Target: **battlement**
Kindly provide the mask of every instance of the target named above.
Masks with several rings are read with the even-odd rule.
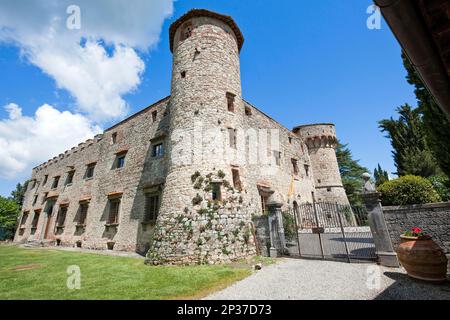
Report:
[[[76,153],[81,152],[92,145],[101,141],[107,133],[134,119],[144,113],[150,110],[150,109],[154,109],[161,105],[165,106],[165,104],[170,100],[170,95],[159,100],[145,108],[131,115],[125,119],[104,130],[104,132],[96,135],[92,138],[80,143],[76,146],[75,146],[52,158],[45,162],[40,164],[32,169],[33,173],[40,171],[52,165],[65,158],[67,158]]]
[[[307,145],[309,149],[322,148],[336,148],[338,143],[334,124],[330,123],[321,123],[317,124],[304,125],[293,128],[293,132],[302,138]]]
[[[62,160],[71,156],[71,155],[82,151],[96,143],[102,140],[104,135],[102,134],[98,134],[92,138],[80,143],[76,146],[71,148],[71,149],[64,151],[64,152],[33,168],[33,173],[40,171]]]
[[[239,50],[240,51],[242,47],[244,42],[244,38],[239,28],[234,20],[230,16],[224,15],[211,11],[203,9],[193,9],[188,12],[172,23],[169,30],[170,44],[170,49],[173,53],[176,32],[180,26],[192,18],[205,17],[213,18],[221,21],[228,25],[233,31],[235,35]]]

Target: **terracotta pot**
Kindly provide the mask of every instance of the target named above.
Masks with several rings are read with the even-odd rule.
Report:
[[[407,272],[409,276],[421,280],[437,282],[441,282],[446,280],[447,266],[448,261],[443,251],[431,238],[426,236],[422,237],[411,237],[400,235],[401,242],[397,250],[397,254],[400,262]]]

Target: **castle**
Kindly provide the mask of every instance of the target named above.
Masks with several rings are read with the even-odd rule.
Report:
[[[339,171],[335,151],[337,143],[335,129],[332,124],[305,125],[288,130],[242,98],[239,55],[245,38],[231,17],[205,10],[194,9],[188,12],[170,26],[170,48],[173,54],[171,94],[94,137],[34,168],[25,196],[22,215],[15,236],[16,242],[37,241],[59,245],[104,250],[136,251],[147,255],[147,263],[155,264],[220,263],[255,254],[255,239],[252,218],[265,213],[269,202],[279,202],[286,208],[294,208],[303,202],[324,201],[348,204]]]

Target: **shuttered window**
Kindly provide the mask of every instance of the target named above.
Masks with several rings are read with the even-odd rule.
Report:
[[[40,215],[40,213],[39,212],[35,212],[34,215],[31,227],[32,228],[34,229],[37,228],[38,223]]]
[[[95,163],[94,163],[87,165],[85,175],[85,179],[88,179],[93,177],[94,175]]]
[[[120,199],[111,199],[109,202],[109,212],[108,223],[111,224],[117,224],[118,222],[119,211],[120,205]]]
[[[87,216],[88,209],[88,205],[87,203],[83,203],[81,205],[80,203],[79,214],[78,224],[81,225],[85,225]]]
[[[68,208],[66,207],[61,207],[58,214],[57,221],[57,227],[64,227],[65,222]]]
[[[25,225],[29,215],[29,212],[24,212],[22,217],[20,225],[23,226]]]
[[[144,221],[147,222],[151,222],[156,221],[159,211],[159,194],[146,194],[145,199],[145,212]]]

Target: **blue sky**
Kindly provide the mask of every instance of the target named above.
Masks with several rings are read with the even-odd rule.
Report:
[[[34,53],[32,35],[13,41],[0,41],[0,122],[11,120],[11,109],[2,108],[10,103],[21,107],[20,119],[34,119],[33,126],[40,118],[34,114],[38,108],[45,104],[52,106],[44,110],[55,117],[64,117],[70,123],[79,123],[78,128],[84,128],[80,134],[96,132],[154,102],[170,93],[171,57],[168,40],[168,28],[175,19],[192,8],[204,8],[230,15],[234,18],[244,35],[245,41],[241,54],[241,73],[244,98],[289,128],[302,124],[322,122],[335,122],[339,139],[344,143],[348,143],[356,159],[371,170],[379,163],[391,172],[395,171],[389,142],[378,129],[377,121],[395,115],[395,108],[404,103],[416,104],[412,87],[407,84],[400,56],[400,48],[384,20],[380,30],[370,30],[365,26],[368,15],[366,11],[371,2],[362,0],[335,0],[313,1],[284,0],[280,1],[258,0],[249,1],[235,0],[180,0],[173,3],[173,9],[170,14],[159,14],[162,23],[150,30],[161,30],[159,40],[141,45],[144,41],[136,35],[136,41],[128,45],[135,50],[123,54],[123,59],[132,59],[132,67],[139,71],[139,80],[134,79],[132,74],[124,76],[128,81],[119,95],[127,105],[127,109],[118,116],[92,115],[83,100],[82,90],[39,59],[41,52]],[[30,175],[30,168],[50,158],[22,157],[13,174],[0,177],[0,194],[8,195],[17,182],[24,180]],[[9,132],[4,140],[11,145],[21,127],[9,126],[18,130],[14,133]],[[28,146],[23,138],[18,146]],[[9,163],[15,165],[13,153]],[[140,60],[146,65],[144,72]],[[113,55],[107,47],[106,54]],[[76,115],[85,115],[87,120]],[[0,126],[0,146],[2,132]],[[28,126],[25,120],[21,125]]]

